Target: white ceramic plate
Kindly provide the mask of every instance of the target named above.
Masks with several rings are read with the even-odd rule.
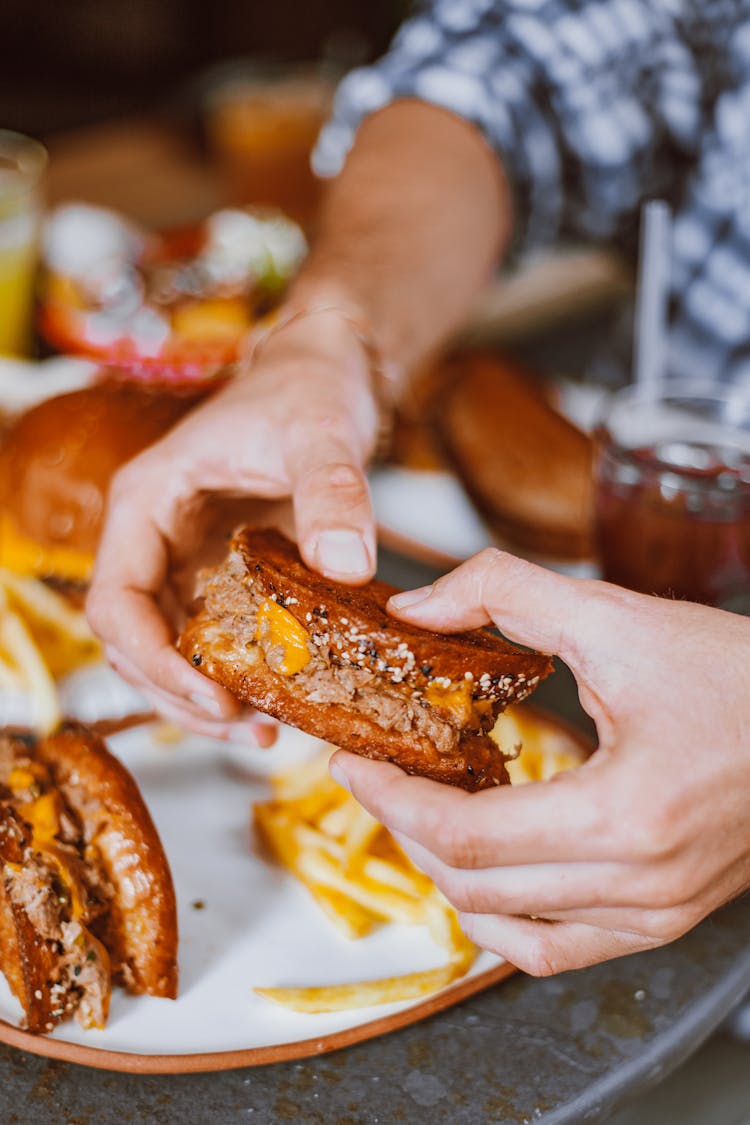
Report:
[[[325,984],[361,980],[434,967],[444,962],[444,955],[421,927],[386,926],[355,943],[340,936],[295,879],[258,855],[250,831],[252,802],[268,797],[268,785],[261,776],[239,778],[224,767],[222,744],[193,736],[167,745],[154,740],[150,728],[140,727],[113,737],[109,744],[131,769],[143,792],[169,857],[177,892],[180,933],[180,991],[178,1001],[129,996],[116,990],[108,1024],[103,1031],[83,1031],[73,1022],[64,1023],[49,1036],[35,1037],[17,1030],[21,1010],[0,977],[0,1039],[39,1052],[96,1066],[156,1072],[222,1068],[285,1057],[304,1057],[338,1045],[342,1032],[347,1042],[385,1031],[379,1021],[395,1026],[422,1016],[425,1003],[410,1002],[324,1015],[297,1014],[255,996],[253,986]],[[277,750],[258,752],[273,769],[320,750],[316,740],[283,727]],[[471,972],[469,992],[496,979],[500,959],[482,953]],[[456,999],[466,994],[466,987],[452,994]]]

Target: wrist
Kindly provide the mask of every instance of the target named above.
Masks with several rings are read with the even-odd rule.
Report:
[[[402,352],[390,331],[390,318],[383,319],[378,303],[368,300],[348,285],[341,283],[328,273],[307,276],[304,269],[293,283],[286,297],[283,308],[291,310],[304,309],[328,309],[337,314],[342,321],[348,322],[349,326],[366,346],[371,362],[375,360],[377,365],[385,372],[391,385],[391,392],[394,400],[404,380],[405,370]]]
[[[374,405],[377,417],[376,451],[385,448],[389,440],[400,374],[395,364],[382,354],[369,324],[361,319],[355,306],[321,302],[302,304],[290,299],[249,335],[244,352],[244,361],[251,370],[260,359],[292,360],[296,358],[306,361],[308,367],[316,359],[332,364],[334,370],[344,376],[345,384],[349,386],[354,382],[367,389]]]

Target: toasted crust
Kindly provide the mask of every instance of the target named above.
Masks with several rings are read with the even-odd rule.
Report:
[[[48,983],[54,972],[56,957],[48,943],[40,939],[24,910],[12,901],[4,880],[0,878],[0,965],[12,992],[23,1007],[27,1029],[35,1033],[43,1031],[53,1023],[52,1011],[53,1005],[52,995]],[[9,808],[0,805],[0,859],[3,865],[7,863],[18,865],[23,863],[26,832],[21,822]]]
[[[133,993],[176,998],[178,981],[177,955],[178,937],[176,900],[171,874],[162,844],[136,782],[120,761],[109,752],[101,739],[82,725],[69,723],[39,744],[37,756],[53,770],[55,780],[67,803],[80,817],[86,839],[95,842],[114,893],[110,908],[96,932],[110,953],[114,978]]]
[[[433,404],[435,423],[444,451],[478,508],[501,538],[525,550],[562,559],[584,559],[593,555],[593,444],[590,438],[555,410],[525,374],[496,356],[472,352],[453,361],[453,377]]]
[[[408,772],[474,790],[507,781],[503,754],[487,733],[497,715],[508,703],[525,698],[551,669],[549,658],[517,649],[484,630],[445,636],[417,629],[389,617],[384,606],[395,588],[377,580],[357,588],[341,586],[308,570],[291,542],[276,531],[245,529],[235,535],[230,550],[231,565],[241,576],[230,589],[229,605],[221,604],[217,592],[226,572],[226,564],[207,579],[204,608],[187,624],[179,643],[180,651],[200,670],[249,704],[287,723],[361,755],[394,762]],[[442,751],[424,731],[412,728],[400,730],[374,718],[355,702],[360,690],[352,688],[351,698],[326,700],[306,688],[305,675],[280,675],[269,666],[259,644],[246,641],[251,598],[276,600],[306,630],[312,662],[325,651],[328,668],[351,670],[360,683],[366,676],[368,689],[405,703],[423,719],[420,708],[443,724],[456,718],[440,704],[427,702],[427,693],[436,686],[465,688],[471,704],[451,751]]]

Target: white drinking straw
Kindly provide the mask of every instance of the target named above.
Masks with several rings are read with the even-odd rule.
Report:
[[[661,200],[653,200],[646,204],[642,212],[636,304],[634,380],[640,387],[653,390],[664,376],[667,332],[667,319],[671,258],[671,212],[668,204]]]

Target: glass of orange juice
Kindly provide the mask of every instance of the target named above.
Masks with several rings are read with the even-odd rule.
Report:
[[[45,148],[38,142],[13,131],[0,130],[0,354],[27,355],[31,345],[31,333],[34,279],[37,256],[37,245],[42,207],[41,186],[47,159]]]
[[[305,228],[313,222],[320,192],[320,184],[310,167],[310,157],[318,133],[330,111],[334,89],[333,81],[314,67],[259,65],[237,70],[214,85],[208,95],[205,109],[208,138],[224,174],[228,202],[234,205],[256,204],[279,208]]]

